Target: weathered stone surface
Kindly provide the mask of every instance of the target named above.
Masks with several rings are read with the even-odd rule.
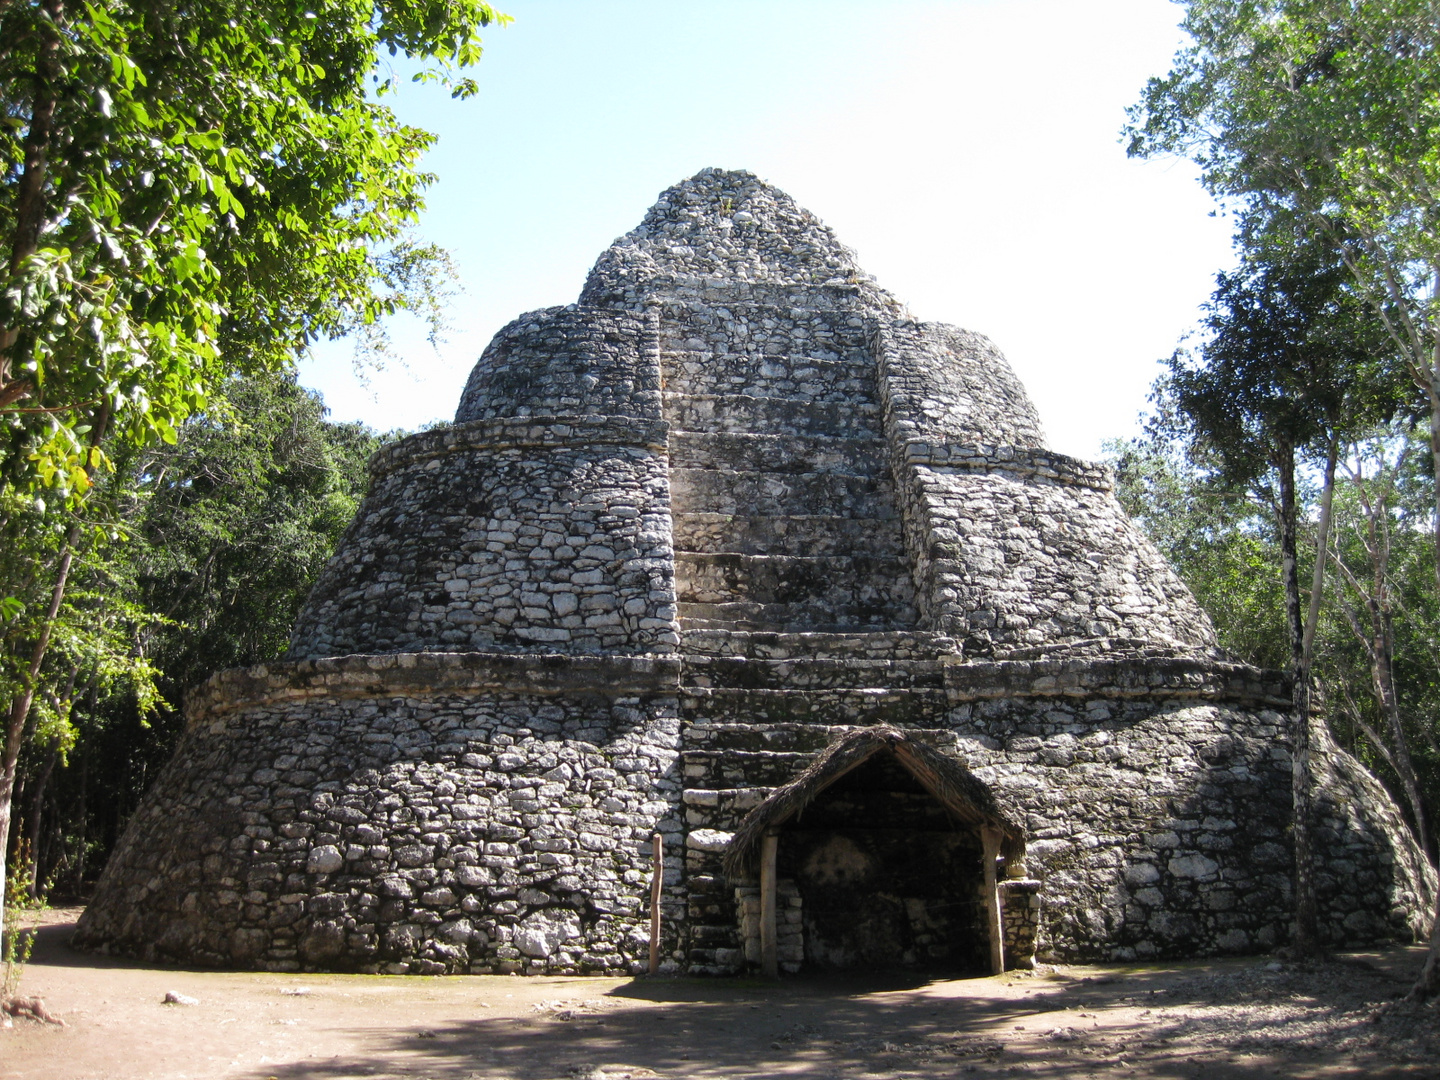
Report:
[[[572,911],[543,910],[529,916],[516,927],[513,933],[514,944],[526,956],[543,959],[549,958],[566,942],[581,937],[581,925],[578,915]]]
[[[1007,957],[1130,959],[1263,951],[1287,939],[1291,912],[1289,689],[1284,678],[1227,660],[1196,601],[1119,508],[1107,469],[1047,451],[1035,409],[994,344],[970,331],[913,321],[813,216],[749,174],[708,170],[666,191],[641,224],[600,256],[577,305],[526,314],[500,332],[474,369],[452,426],[409,437],[375,455],[369,495],[297,622],[288,661],[217,674],[187,698],[188,732],[117,847],[77,933],[78,944],[155,959],[286,971],[633,973],[647,961],[653,834],[663,837],[662,971],[731,972],[759,962],[759,889],[724,877],[720,860],[740,821],[843,731],[885,722],[960,757],[1028,835],[1026,851],[1007,854],[1000,891]],[[1423,934],[1437,884],[1388,794],[1358,763],[1322,738],[1316,754],[1318,883],[1326,942],[1353,945]],[[925,869],[875,835],[783,837],[778,928],[781,968],[844,963],[813,894],[830,870],[863,882],[866,865]],[[978,926],[978,841],[934,820],[924,849],[949,851],[963,913],[923,881],[912,896],[858,898],[895,922],[862,935],[872,951],[892,937],[914,957],[988,956],[963,928]],[[922,788],[877,805],[935,817]]]

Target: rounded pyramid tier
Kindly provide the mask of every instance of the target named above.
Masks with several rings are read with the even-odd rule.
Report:
[[[1035,408],[1000,351],[981,334],[913,320],[857,266],[855,254],[787,195],[748,173],[708,169],[664,192],[641,224],[600,256],[578,304],[529,313],[500,331],[472,371],[451,428],[413,437],[377,456],[371,493],[297,623],[291,656],[428,651],[672,652],[687,629],[838,632],[928,629],[961,640],[973,656],[1018,649],[1158,648],[1209,655],[1214,633],[1188,591],[1121,511],[1105,470],[1048,452]]]

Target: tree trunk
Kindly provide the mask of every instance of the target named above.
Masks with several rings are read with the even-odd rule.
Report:
[[[1437,593],[1440,593],[1440,325],[1431,325],[1430,381],[1427,395],[1430,407],[1430,437],[1434,477],[1435,512],[1433,523],[1435,544],[1434,550]],[[1426,961],[1411,993],[1411,998],[1425,998],[1440,992],[1440,889],[1437,889],[1430,944]],[[1440,268],[1434,275],[1435,295],[1440,295]]]
[[[1377,468],[1373,490],[1367,490],[1363,473],[1357,469],[1350,475],[1365,517],[1365,546],[1370,562],[1370,585],[1362,587],[1360,580],[1336,555],[1335,565],[1364,606],[1368,626],[1362,628],[1357,615],[1346,605],[1342,605],[1346,620],[1369,660],[1373,691],[1390,735],[1389,745],[1381,745],[1372,731],[1366,730],[1400,780],[1411,810],[1416,840],[1433,865],[1436,860],[1426,809],[1402,720],[1394,671],[1394,603],[1391,592],[1389,568],[1392,546],[1388,515],[1396,476],[1404,470],[1403,450],[1386,477],[1387,465]]]
[[[1391,738],[1394,763],[1412,813],[1416,840],[1433,866],[1437,859],[1429,829],[1424,801],[1403,727],[1394,680],[1393,634],[1389,626],[1389,612],[1379,615],[1377,620],[1382,624],[1377,634],[1377,646],[1372,659],[1372,668],[1376,691],[1386,718]]]
[[[21,691],[12,698],[5,722],[3,749],[0,753],[0,852],[8,850],[17,765],[23,736],[52,632],[64,595],[73,558],[74,545],[79,535],[79,525],[73,525],[66,538],[52,591],[51,602],[39,636],[32,650],[30,662]],[[0,858],[0,898],[5,895],[6,871],[5,859]],[[5,932],[3,906],[0,903],[0,936]]]
[[[35,782],[32,797],[30,819],[28,823],[30,876],[27,890],[32,901],[40,899],[42,886],[40,879],[42,871],[41,856],[43,809],[47,786],[58,757],[59,747],[59,737],[52,737],[47,746],[44,761]]]
[[[1301,610],[1296,538],[1297,518],[1295,491],[1295,463],[1293,446],[1282,445],[1277,456],[1280,494],[1279,526],[1288,629],[1291,646],[1294,702],[1292,752],[1292,789],[1295,859],[1295,921],[1291,947],[1297,957],[1308,958],[1319,955],[1318,910],[1314,882],[1314,860],[1310,825],[1312,786],[1310,708],[1309,666],[1305,652],[1306,629]]]
[[[87,851],[89,774],[89,754],[82,754],[80,762],[79,791],[77,802],[76,853],[72,878],[73,882],[71,892],[77,899],[84,894],[84,878]],[[95,695],[92,690],[91,701],[92,716],[94,711]]]
[[[1420,974],[1408,997],[1412,1000],[1423,1000],[1440,992],[1440,892],[1437,892],[1437,904],[1428,953]]]

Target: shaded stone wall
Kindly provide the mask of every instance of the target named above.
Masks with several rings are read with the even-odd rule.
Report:
[[[742,818],[776,787],[791,780],[839,733],[870,722],[898,722],[914,735],[958,755],[1030,834],[1024,872],[1038,883],[1010,935],[1028,934],[1045,958],[1116,960],[1261,952],[1288,941],[1293,868],[1287,719],[1274,709],[1289,697],[1283,680],[1238,664],[1158,655],[1147,658],[978,662],[793,658],[723,665],[686,660],[680,693],[685,824],[694,838],[688,866],[692,969],[730,970],[740,943],[726,936],[727,905],[712,893],[725,843]],[[1318,875],[1324,932],[1331,943],[1423,940],[1437,883],[1393,803],[1353,758],[1328,745],[1318,767]],[[771,636],[753,635],[749,651],[781,648]],[[890,687],[888,696],[861,688]]]
[[[951,714],[961,756],[1023,820],[1029,833],[1026,870],[1041,882],[1041,956],[1119,960],[1262,951],[1286,942],[1293,911],[1290,772],[1286,718],[1275,712],[1214,704],[1050,700],[991,700],[958,706]],[[1418,939],[1424,928],[1426,897],[1434,895],[1435,875],[1413,849],[1403,821],[1355,761],[1332,746],[1319,773],[1316,858],[1322,932],[1327,943]]]
[[[1033,969],[1041,910],[1040,891],[1041,883],[1035,879],[1018,878],[999,882],[998,886],[1002,908],[1003,940],[1006,969]]]
[[[650,836],[661,830],[677,849],[680,785],[673,773],[679,743],[672,666],[608,661],[559,669],[543,659],[518,657],[492,665],[476,657],[409,656],[381,669],[362,662],[281,665],[216,682],[195,704],[195,720],[114,854],[78,930],[76,944],[158,960],[268,969],[409,972],[631,973],[647,958]],[[372,692],[385,671],[409,686],[402,695]]]
[[[370,492],[298,619],[289,655],[296,657],[416,651],[565,650],[577,652],[666,652],[678,645],[664,429],[658,424],[594,417],[571,422],[481,421],[412,437],[376,456]]]

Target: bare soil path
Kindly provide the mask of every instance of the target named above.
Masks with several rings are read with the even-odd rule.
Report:
[[[1321,965],[1299,966],[1265,958],[1151,966],[1056,967],[986,979],[895,982],[796,979],[781,981],[285,975],[161,969],[73,952],[65,945],[79,910],[52,911],[22,985],[68,1023],[64,1030],[23,1020],[0,1032],[0,1080],[349,1080],[353,1078],[424,1078],[428,1080],[596,1080],[774,1078],[809,1080],[925,1080],[956,1077],[1117,1078],[1252,1080],[1262,1077],[1440,1077],[1440,1009],[1400,1003],[1424,950],[1397,948],[1340,957]],[[169,991],[198,1000],[198,1004],[161,1004]]]

